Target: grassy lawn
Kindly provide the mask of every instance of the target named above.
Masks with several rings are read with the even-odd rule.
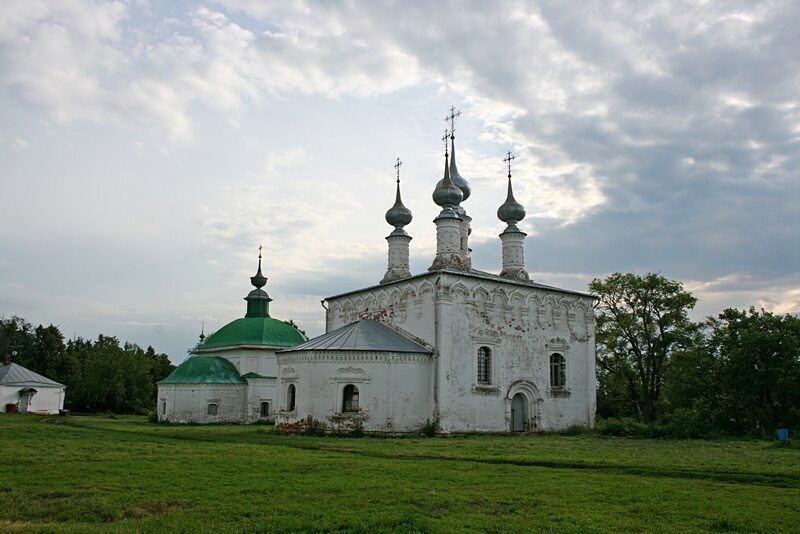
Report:
[[[45,417],[1,414],[0,439],[3,455],[0,465],[0,532],[310,532],[785,532],[800,532],[800,449],[763,441],[671,441],[551,435],[513,436],[474,436],[426,439],[277,436],[269,426],[174,426],[148,423],[144,417]]]

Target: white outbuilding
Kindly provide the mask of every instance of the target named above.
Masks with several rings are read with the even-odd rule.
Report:
[[[65,386],[13,362],[6,362],[0,369],[0,411],[5,412],[33,413],[43,415],[58,414],[64,407]]]

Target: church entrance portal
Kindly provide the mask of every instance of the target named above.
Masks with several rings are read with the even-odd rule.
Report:
[[[527,404],[525,396],[521,393],[517,393],[512,399],[511,412],[511,432],[521,432],[525,430],[525,422],[527,419]]]

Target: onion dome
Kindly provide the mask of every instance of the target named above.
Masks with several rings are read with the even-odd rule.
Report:
[[[269,303],[272,300],[265,291],[261,288],[265,286],[268,280],[262,273],[261,268],[262,255],[261,252],[261,247],[259,247],[259,254],[258,269],[256,275],[250,278],[252,284],[255,288],[244,298],[247,302],[247,312],[245,317],[269,317]]]
[[[514,199],[511,181],[511,174],[509,171],[508,178],[508,188],[506,201],[500,206],[497,212],[497,216],[501,221],[505,222],[510,226],[514,226],[525,217],[526,213],[524,206]]]
[[[394,226],[396,230],[392,233],[404,233],[403,227],[411,222],[413,218],[411,210],[404,206],[401,199],[399,175],[397,179],[396,199],[395,204],[386,212],[385,217],[387,223]]]
[[[451,134],[451,151],[452,155],[450,161],[450,172],[453,183],[461,190],[463,195],[462,202],[467,200],[471,194],[471,187],[468,181],[462,177],[458,171],[456,164],[455,146],[454,142],[455,136]]]
[[[447,151],[445,154],[445,165],[444,178],[437,185],[432,195],[433,201],[444,209],[451,209],[459,205],[463,198],[463,192],[453,182],[451,178]]]

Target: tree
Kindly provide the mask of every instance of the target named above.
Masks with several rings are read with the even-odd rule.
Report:
[[[150,362],[150,374],[153,385],[152,398],[152,402],[156,404],[157,398],[157,387],[156,383],[170,375],[175,370],[176,366],[172,364],[166,354],[157,354],[152,346],[149,346],[146,352],[146,356]]]
[[[761,434],[771,432],[778,428],[800,428],[800,319],[789,315],[782,316],[750,307],[749,312],[726,308],[717,318],[709,318],[705,325],[707,332],[705,341],[693,349],[677,356],[670,377],[670,395],[677,409],[690,410],[702,425],[725,432],[735,434]]]
[[[596,336],[598,349],[599,402],[603,401],[604,396],[609,397],[618,405],[616,414],[613,405],[600,406],[600,412],[607,416],[621,416],[626,408],[646,423],[652,423],[658,418],[665,377],[674,351],[690,347],[696,340],[697,326],[688,319],[688,311],[694,307],[697,299],[683,288],[680,282],[669,280],[658,274],[649,273],[644,276],[615,273],[603,280],[595,279],[589,285],[590,292],[598,296],[595,306],[597,314]]]

